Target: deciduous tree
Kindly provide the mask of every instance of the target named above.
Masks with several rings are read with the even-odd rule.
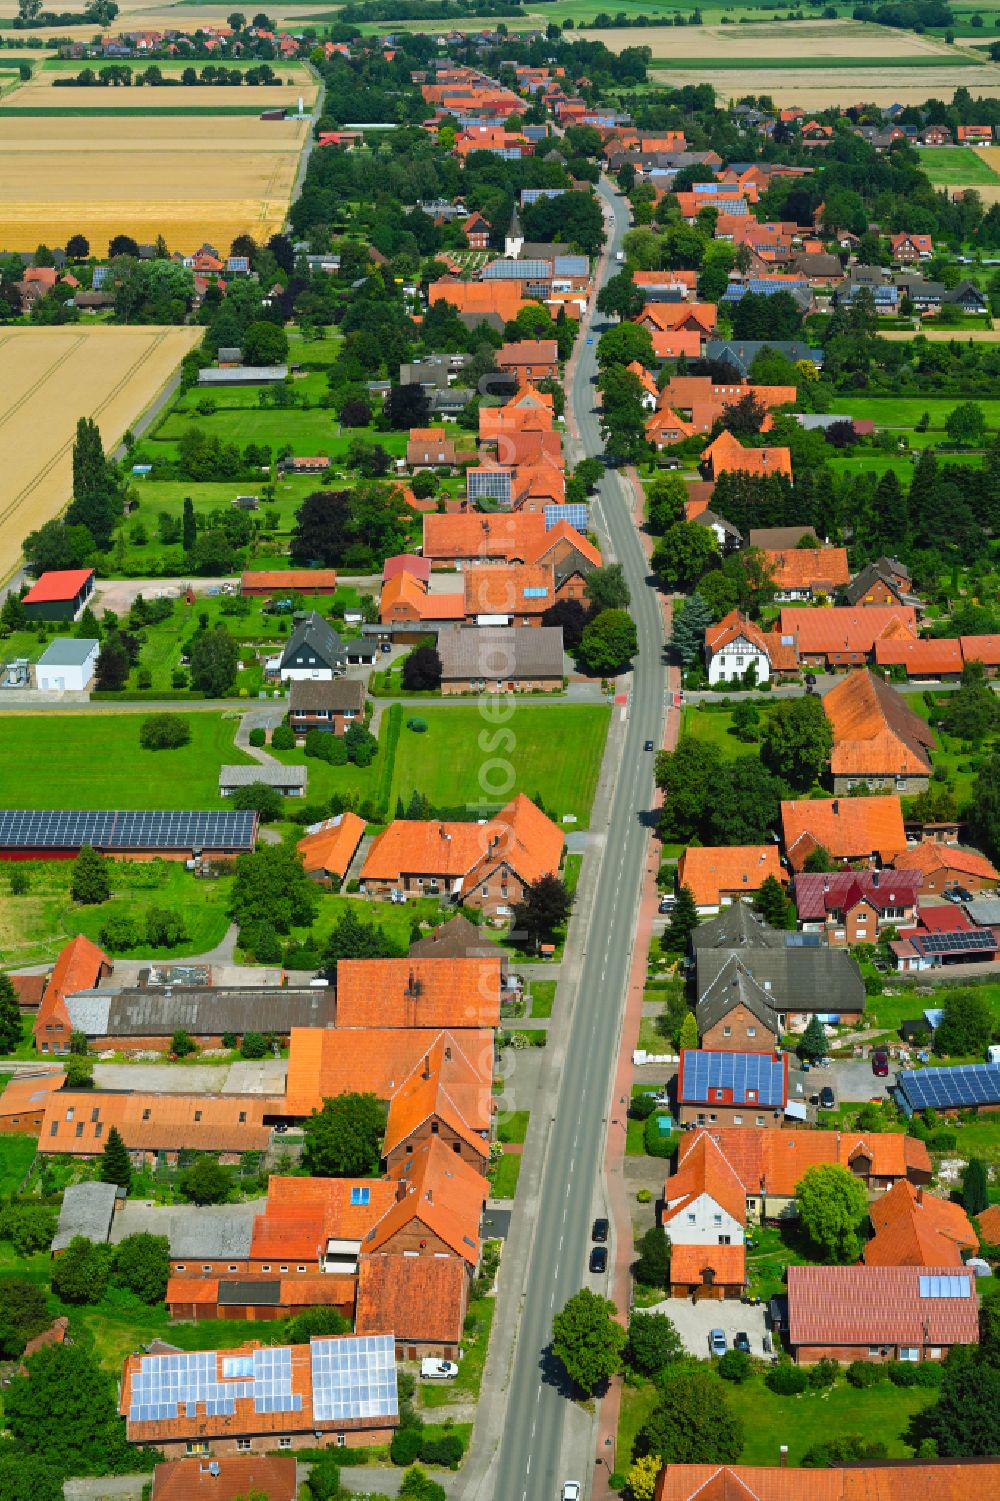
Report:
[[[604,609],[587,623],[583,631],[578,650],[579,660],[588,672],[605,676],[614,675],[627,667],[638,650],[637,630],[631,617],[624,609]]]
[[[325,1100],[321,1110],[312,1114],[303,1124],[305,1140],[304,1159],[309,1172],[316,1176],[363,1176],[374,1170],[378,1163],[385,1126],[385,1110],[374,1094],[353,1092]]]
[[[644,1376],[656,1376],[669,1364],[679,1358],[683,1352],[684,1346],[675,1326],[667,1315],[636,1310],[631,1315],[628,1326],[628,1339],[625,1355],[627,1365]]]
[[[562,879],[550,874],[541,877],[534,883],[526,887],[522,901],[515,905],[512,920],[512,936],[530,943],[535,948],[543,941],[551,939],[556,929],[566,922],[572,905],[572,899]]]
[[[832,729],[820,699],[811,695],[779,703],[767,716],[761,738],[761,758],[770,770],[789,784],[794,791],[806,791],[821,775],[829,761],[833,740]]]
[[[847,1169],[838,1164],[828,1163],[814,1166],[808,1169],[796,1186],[796,1197],[802,1229],[820,1252],[830,1261],[857,1262],[861,1248],[858,1231],[867,1214],[868,1202],[864,1185]]]
[[[627,1338],[626,1330],[616,1321],[616,1308],[612,1301],[584,1288],[570,1299],[553,1320],[552,1352],[562,1364],[571,1382],[587,1395],[593,1393],[619,1370]]]
[[[660,1400],[649,1419],[639,1430],[633,1452],[639,1457],[657,1453],[665,1464],[695,1463],[732,1463],[738,1459],[743,1447],[743,1425],[730,1408],[722,1385],[717,1376],[706,1371],[697,1370],[673,1377],[663,1388]]]

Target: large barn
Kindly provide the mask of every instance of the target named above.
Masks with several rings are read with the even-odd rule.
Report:
[[[258,819],[253,811],[104,811],[0,810],[0,860],[73,859],[86,844],[105,854],[134,859],[158,858],[185,859],[201,856],[235,855],[254,850]]]

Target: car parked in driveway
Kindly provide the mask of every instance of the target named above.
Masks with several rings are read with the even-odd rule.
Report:
[[[889,1055],[887,1050],[880,1048],[874,1050],[871,1056],[871,1066],[873,1075],[880,1078],[888,1077],[889,1071]]]
[[[819,1093],[819,1109],[830,1110],[835,1109],[835,1097],[833,1089],[828,1085],[822,1087]]]
[[[710,1352],[712,1356],[721,1356],[727,1352],[728,1346],[726,1335],[724,1331],[720,1328],[713,1328],[709,1335],[709,1342]]]
[[[735,1334],[733,1346],[734,1350],[743,1352],[748,1354],[751,1353],[751,1348],[749,1336],[746,1332],[742,1331]]]

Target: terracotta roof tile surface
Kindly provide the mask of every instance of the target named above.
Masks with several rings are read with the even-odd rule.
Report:
[[[966,1289],[963,1296],[930,1296],[921,1294],[922,1279],[935,1276],[956,1277],[955,1267],[865,1266],[790,1266],[787,1270],[789,1326],[789,1344],[794,1347],[816,1345],[866,1346],[870,1345],[943,1346],[978,1343],[978,1308],[974,1275],[970,1272],[956,1274]]]
[[[677,878],[679,886],[689,886],[698,906],[717,906],[724,895],[756,892],[770,876],[781,882],[787,881],[787,876],[780,863],[777,847],[772,844],[763,846],[735,846],[729,847],[691,846],[683,852],[678,862]]]
[[[804,607],[783,607],[780,616],[780,634],[796,637],[800,653],[828,655],[870,653],[875,643],[895,626],[895,639],[914,639],[916,635],[916,615],[913,606],[837,606],[820,609]]]
[[[664,1199],[667,1206],[660,1219],[665,1226],[702,1194],[706,1194],[742,1225],[746,1220],[745,1188],[738,1175],[713,1138],[706,1132],[699,1132],[674,1173],[665,1183]],[[682,1240],[682,1234],[678,1232],[677,1241]]]
[[[65,1081],[67,1074],[59,1067],[35,1073],[22,1073],[11,1078],[0,1096],[0,1118],[37,1113],[45,1108],[50,1094],[60,1089]]]
[[[953,1266],[962,1266],[962,1251],[977,1251],[978,1238],[962,1206],[937,1197],[905,1181],[900,1181],[871,1204],[869,1213],[875,1233],[863,1252],[866,1265]]]
[[[510,561],[525,560],[535,552],[545,539],[545,519],[542,513],[465,513],[453,515],[435,513],[424,516],[422,556],[431,560],[459,558],[473,560],[478,558]]]
[[[742,1286],[745,1280],[745,1244],[727,1245],[676,1244],[671,1246],[670,1263],[670,1279],[672,1283],[694,1285],[709,1281],[726,1286]],[[705,1275],[706,1270],[713,1274],[708,1279]]]
[[[805,799],[782,801],[781,806],[783,840],[788,858],[795,869],[800,870],[812,849],[821,844],[835,859],[866,858],[875,853],[883,863],[891,862],[907,848],[899,796],[877,796],[859,798]]]
[[[342,880],[364,835],[365,823],[355,812],[347,811],[323,822],[297,842],[297,850],[303,857],[305,873],[329,872]]]
[[[285,1113],[303,1117],[322,1107],[323,1100],[350,1091],[375,1093],[380,1100],[390,1101],[441,1036],[440,1030],[415,1028],[357,1029],[294,1028],[291,1033]],[[443,1081],[451,1079],[450,1066],[454,1065],[454,1088],[472,1089],[460,1081],[474,1078],[475,1099],[462,1095],[462,1114],[477,1131],[490,1129],[493,1052],[493,1032],[486,1029],[443,1034],[452,1054],[443,1064]]]
[[[280,1099],[254,1095],[194,1095],[61,1090],[48,1098],[39,1141],[39,1152],[75,1155],[95,1155],[101,1152],[113,1125],[117,1128],[128,1150],[265,1151],[271,1142],[271,1127],[263,1124],[265,1114],[281,1113],[283,1103]]]
[[[338,1027],[475,1028],[497,1027],[499,1020],[501,962],[497,957],[450,959],[421,958],[340,960],[336,974]]]
[[[945,674],[962,672],[963,656],[959,641],[942,637],[941,639],[895,639],[876,641],[874,649],[875,663],[881,667],[901,665],[905,667],[909,675],[935,677]]]
[[[457,1343],[461,1340],[466,1301],[467,1273],[465,1263],[457,1257],[412,1257],[396,1254],[374,1253],[359,1259],[355,1329],[358,1334],[394,1334],[397,1340],[416,1339],[428,1342]]]
[[[976,1221],[981,1239],[988,1244],[1000,1244],[1000,1205],[991,1205],[978,1216]]]
[[[236,1501],[253,1493],[260,1493],[270,1501],[296,1501],[296,1461],[293,1456],[248,1455],[224,1456],[211,1461],[206,1457],[192,1457],[158,1465],[154,1471],[152,1501]]]
[[[561,830],[525,796],[520,793],[487,824],[423,822],[397,819],[373,841],[361,871],[361,881],[397,881],[405,875],[424,876],[435,875],[448,882],[452,891],[467,891],[481,882],[488,873],[504,862],[527,884],[533,884],[544,875],[557,873],[565,840]]]
[[[709,1132],[751,1197],[766,1192],[780,1197],[791,1196],[804,1173],[812,1166],[833,1163],[856,1169],[859,1156],[871,1160],[871,1176],[905,1179],[909,1170],[930,1174],[931,1164],[925,1143],[901,1133],[882,1133],[866,1137],[857,1133],[784,1130],[778,1132],[763,1128],[743,1127],[718,1127]],[[689,1133],[682,1137],[678,1159],[682,1164],[701,1133]]]
[[[396,1236],[416,1223],[422,1225],[471,1266],[476,1267],[479,1259],[479,1229],[482,1212],[489,1194],[489,1181],[447,1147],[439,1138],[432,1138],[420,1146],[393,1171],[397,1194],[390,1206],[365,1237],[361,1250],[366,1254],[385,1248],[391,1250]]]
[[[1000,1490],[1000,1460],[953,1461],[920,1461],[860,1464],[843,1469],[805,1470],[796,1468],[709,1464],[671,1464],[662,1470],[657,1484],[656,1501],[980,1501]]]
[[[85,936],[79,935],[64,946],[56,960],[34,1026],[36,1040],[43,1035],[46,1023],[58,1022],[69,1028],[69,1016],[64,1003],[66,997],[78,991],[95,988],[104,966],[111,967],[111,959]]]
[[[942,845],[932,841],[924,841],[902,853],[896,859],[896,868],[921,872],[925,876],[949,869],[987,881],[1000,881],[1000,874],[988,859],[978,851],[954,845]]]
[[[886,683],[864,668],[849,673],[823,696],[823,707],[832,729],[834,741],[831,757],[831,770],[834,776],[927,776],[932,769],[928,749],[935,746],[935,738],[926,721],[909,709],[902,697]]]
[[[850,576],[846,549],[841,547],[823,547],[775,551],[767,551],[765,555],[772,569],[772,580],[775,587],[782,590],[810,588],[815,592],[832,593],[835,588],[845,586],[849,582]]]

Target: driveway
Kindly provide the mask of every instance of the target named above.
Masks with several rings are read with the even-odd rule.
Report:
[[[836,1060],[828,1067],[811,1070],[806,1077],[811,1093],[816,1093],[821,1087],[828,1085],[832,1088],[838,1104],[842,1102],[865,1102],[874,1099],[887,1097],[891,1078],[878,1078],[872,1073],[870,1060]]]
[[[722,1328],[731,1349],[736,1332],[745,1332],[749,1336],[752,1355],[760,1357],[764,1354],[763,1339],[766,1327],[764,1306],[745,1305],[737,1301],[703,1301],[696,1303],[687,1298],[667,1300],[646,1311],[666,1314],[673,1322],[684,1344],[685,1350],[701,1358],[707,1358],[709,1354],[708,1336],[713,1328]]]

